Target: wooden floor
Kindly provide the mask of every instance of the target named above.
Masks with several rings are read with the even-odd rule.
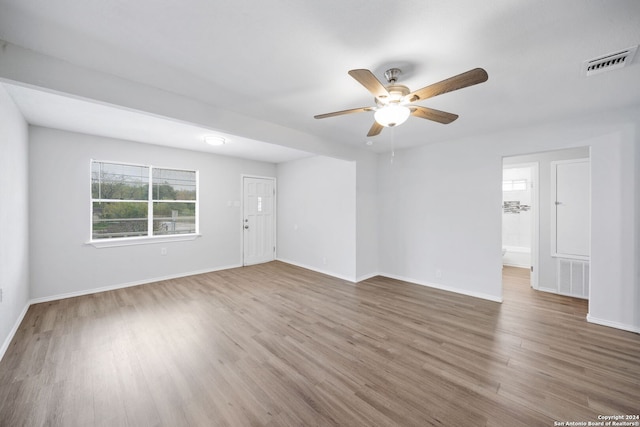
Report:
[[[587,301],[531,291],[526,270],[504,268],[504,303],[500,304],[379,277],[354,284],[278,262],[274,262],[52,302],[32,306],[0,365],[0,425],[5,426],[302,426],[325,425],[358,426],[553,426],[555,421],[598,421],[598,415],[638,414],[640,410],[640,335],[586,323]]]

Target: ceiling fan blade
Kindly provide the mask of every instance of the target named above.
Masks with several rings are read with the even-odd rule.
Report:
[[[361,108],[357,108],[339,111],[323,114],[317,115],[313,117],[316,119],[321,119],[331,117],[348,114],[369,111],[373,111],[375,107],[363,107]]]
[[[356,70],[351,70],[347,73],[356,80],[362,85],[376,98],[384,101],[389,98],[390,94],[382,83],[374,76],[372,72],[366,69],[354,69]]]
[[[432,97],[467,87],[487,81],[488,75],[484,69],[480,68],[476,68],[471,70],[431,85],[425,87],[409,94],[406,98],[410,102],[414,102]]]
[[[374,121],[374,122],[367,135],[369,137],[375,136],[379,134],[383,130],[384,126],[383,126],[378,123]]]
[[[442,111],[420,106],[411,106],[411,115],[417,117],[438,122],[444,124],[448,124],[452,122],[458,118],[458,115]]]

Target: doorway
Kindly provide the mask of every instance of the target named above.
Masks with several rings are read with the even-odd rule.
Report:
[[[590,150],[588,146],[568,149],[535,153],[503,158],[503,173],[508,169],[537,164],[537,177],[532,179],[534,190],[530,207],[534,229],[531,242],[531,287],[536,290],[581,298],[588,299],[590,276],[589,260],[590,232],[590,173],[589,168]],[[505,208],[519,209],[517,203],[505,204],[503,198],[503,249],[505,233]],[[522,188],[523,182],[518,182],[519,176],[511,177],[511,188]],[[503,189],[509,185],[506,173],[503,177]],[[514,197],[511,202],[526,201]],[[503,265],[510,265],[504,261],[509,256],[503,256]],[[521,213],[528,208],[520,206]]]
[[[538,182],[539,166],[538,162],[524,163],[512,163],[505,161],[503,165],[503,178],[502,185],[503,195],[502,218],[502,252],[503,266],[519,268],[530,270],[530,287],[538,289],[538,259],[539,229],[538,225],[539,209],[539,187]]]
[[[276,253],[275,235],[276,213],[276,186],[275,178],[265,177],[243,176],[242,181],[243,196],[242,219],[243,241],[243,264],[244,266],[274,261]]]

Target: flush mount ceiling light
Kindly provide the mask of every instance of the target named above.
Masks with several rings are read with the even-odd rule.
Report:
[[[224,137],[218,136],[206,136],[205,135],[204,140],[207,144],[214,146],[218,146],[223,145],[227,143],[227,141]]]

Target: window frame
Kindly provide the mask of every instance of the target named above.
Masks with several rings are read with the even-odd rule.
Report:
[[[201,236],[200,231],[199,196],[200,189],[199,182],[199,170],[175,167],[169,167],[109,160],[100,160],[91,158],[89,164],[89,202],[90,206],[89,213],[89,240],[85,243],[97,248],[151,244],[157,243],[194,240]],[[95,239],[93,233],[94,222],[93,218],[94,208],[94,203],[99,202],[128,202],[124,200],[99,199],[93,198],[93,183],[92,172],[94,163],[103,163],[127,166],[131,166],[148,168],[148,177],[146,183],[148,185],[147,200],[130,200],[130,202],[141,203],[147,203],[147,234],[142,236],[122,237]],[[191,203],[195,205],[195,232],[191,233],[169,234],[153,235],[154,208],[154,204],[159,202],[166,203],[176,202],[177,203]],[[195,173],[195,200],[155,200],[153,196],[153,173],[154,169],[161,169],[179,171],[191,172]]]

